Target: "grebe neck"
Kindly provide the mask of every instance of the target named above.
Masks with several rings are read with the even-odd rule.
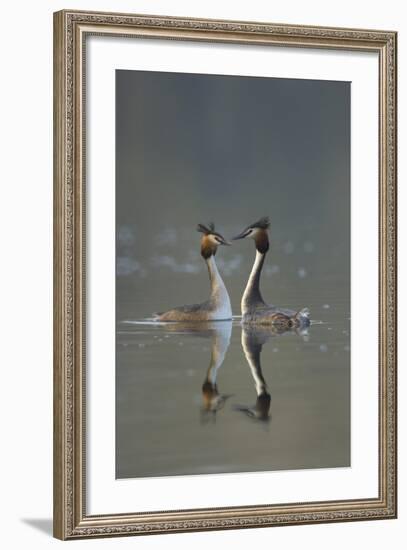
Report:
[[[212,255],[205,260],[207,265],[210,281],[210,302],[211,300],[218,311],[222,312],[221,319],[229,319],[232,317],[232,313],[229,295],[217,267],[214,256]]]
[[[254,263],[245,289],[241,303],[242,314],[244,314],[254,307],[265,304],[260,291],[260,278],[266,254],[256,250],[256,254]]]

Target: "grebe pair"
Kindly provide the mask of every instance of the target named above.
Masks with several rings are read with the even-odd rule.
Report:
[[[297,311],[285,309],[265,304],[260,291],[260,278],[266,255],[269,249],[268,231],[270,224],[268,217],[264,217],[244,229],[239,235],[235,236],[232,240],[237,240],[245,238],[251,238],[255,241],[256,253],[255,260],[241,301],[242,323],[270,325],[284,329],[307,326],[310,322],[308,308]],[[197,230],[203,234],[201,240],[201,254],[207,265],[210,279],[211,291],[209,300],[203,303],[178,307],[157,315],[157,320],[164,321],[215,321],[232,319],[232,312],[229,295],[217,268],[214,256],[219,245],[231,245],[222,235],[215,231],[214,223],[207,226],[199,224]]]

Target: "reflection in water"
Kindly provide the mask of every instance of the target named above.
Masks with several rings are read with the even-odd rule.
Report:
[[[209,365],[202,387],[202,397],[203,403],[201,411],[201,421],[206,422],[210,420],[216,421],[216,413],[224,407],[226,402],[233,394],[220,394],[217,383],[217,374],[224,361],[230,342],[232,331],[232,320],[228,321],[208,322],[164,323],[162,325],[165,331],[181,334],[192,334],[199,337],[212,339],[211,353]],[[308,335],[308,327],[286,328],[279,325],[251,325],[242,323],[241,328],[241,345],[254,381],[257,397],[256,402],[253,406],[235,405],[233,409],[244,413],[249,417],[256,420],[267,421],[271,419],[270,411],[271,397],[261,369],[261,356],[263,345],[272,337],[277,337],[287,333],[295,333],[306,339]]]
[[[224,320],[226,321],[204,322],[164,323],[161,325],[165,331],[180,334],[192,334],[199,337],[208,338],[212,339],[210,361],[206,376],[202,386],[202,394],[203,402],[201,420],[204,422],[210,420],[216,421],[216,413],[224,407],[226,400],[232,396],[232,394],[221,394],[218,389],[217,382],[217,374],[224,361],[226,353],[229,347],[232,331],[232,320]]]
[[[227,399],[232,396],[229,394],[220,394],[217,385],[217,378],[218,370],[223,363],[230,341],[232,330],[232,321],[212,323],[211,329],[212,333],[212,346],[209,366],[202,388],[203,405],[201,419],[204,421],[211,419],[215,420],[217,411],[223,408]]]
[[[293,330],[281,332],[270,326],[241,325],[240,320],[196,323],[159,323],[145,320],[120,322],[117,341],[116,418],[116,478],[252,471],[344,466],[349,464],[349,369],[342,366],[350,354],[343,348],[347,342],[346,325],[341,325],[335,332],[325,325],[310,326],[310,339],[304,331]],[[320,352],[324,344],[328,351]]]
[[[251,371],[255,386],[257,397],[256,402],[252,407],[239,405],[235,406],[235,410],[243,412],[252,419],[263,421],[267,421],[271,420],[270,408],[271,402],[271,395],[268,390],[267,384],[262,372],[261,363],[261,355],[264,344],[271,338],[290,332],[295,332],[300,335],[305,339],[308,337],[308,327],[300,327],[296,329],[284,329],[278,326],[254,325],[242,324],[241,342],[243,351]]]
[[[202,397],[203,403],[201,411],[201,422],[215,421],[217,412],[225,407],[226,400],[234,395],[229,393],[223,394],[219,392],[217,381],[217,374],[224,361],[230,342],[232,330],[232,321],[222,321],[220,322],[173,323],[163,324],[164,330],[177,333],[188,334],[212,339],[211,355],[208,369],[202,387]],[[267,421],[271,419],[270,411],[271,397],[261,369],[261,356],[263,345],[272,337],[294,332],[304,337],[308,337],[308,326],[296,329],[270,325],[255,325],[241,324],[241,345],[252,375],[257,396],[256,402],[253,406],[235,405],[233,409],[244,413],[249,417],[256,420]]]
[[[255,385],[257,397],[255,405],[251,407],[238,405],[234,409],[244,413],[251,418],[262,421],[269,421],[271,417],[269,413],[271,401],[271,396],[268,390],[267,385],[262,372],[260,359],[263,346],[275,332],[271,327],[266,327],[250,325],[243,325],[242,329],[241,340],[242,348],[251,371]]]

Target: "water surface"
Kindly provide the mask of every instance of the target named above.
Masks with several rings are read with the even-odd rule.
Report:
[[[238,319],[228,322],[190,324],[142,322],[128,319],[117,322],[117,417],[116,476],[120,478],[173,475],[343,467],[350,466],[350,410],[349,313],[339,304],[314,304],[313,309],[323,316],[304,333],[291,332],[276,336],[267,328],[244,328]]]

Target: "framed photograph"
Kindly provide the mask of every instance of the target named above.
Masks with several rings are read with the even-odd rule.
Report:
[[[54,535],[61,539],[396,518],[396,32],[60,10],[54,16]]]

